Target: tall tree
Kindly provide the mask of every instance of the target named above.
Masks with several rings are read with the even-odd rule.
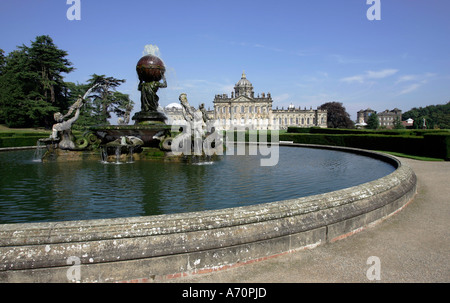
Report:
[[[397,116],[394,121],[393,126],[394,124],[393,128],[396,129],[405,129],[405,127],[402,122],[400,118]]]
[[[2,109],[0,113],[0,119],[10,127],[51,126],[53,122],[53,113],[67,107],[67,96],[63,93],[66,90],[61,73],[67,73],[73,70],[71,63],[64,58],[67,53],[58,49],[49,36],[38,36],[30,48],[22,44],[17,50],[11,52],[6,58],[0,76],[0,106]]]
[[[378,128],[380,124],[378,116],[376,113],[373,113],[369,116],[366,128],[369,129],[376,129]]]
[[[10,53],[6,59],[6,63],[0,78],[0,104],[2,111],[4,122],[10,127],[29,127],[42,126],[46,118],[52,115],[58,108],[45,101],[42,96],[38,91],[36,85],[37,81],[36,74],[31,68],[26,47],[22,47],[17,50]]]
[[[6,64],[6,58],[4,54],[4,50],[2,49],[0,49],[0,85],[2,85],[1,81],[2,79],[1,75],[2,76],[5,64]],[[1,98],[1,94],[0,97],[0,122],[1,124],[5,123],[5,115],[3,107],[3,104]]]
[[[2,72],[4,66],[6,62],[6,59],[4,54],[4,50],[2,49],[0,49],[0,74],[1,76]]]
[[[57,48],[49,36],[38,36],[29,49],[29,56],[32,70],[39,74],[38,78],[40,83],[40,91],[43,95],[45,100],[56,106],[63,106],[67,105],[61,95],[65,85],[63,79],[62,73],[70,73],[74,69],[71,62],[66,59],[67,52]]]
[[[87,106],[91,108],[91,116],[95,117],[97,124],[108,124],[108,119],[111,118],[111,112],[113,112],[119,117],[123,116],[128,106],[133,106],[133,102],[130,100],[129,95],[121,93],[116,90],[118,86],[125,82],[125,80],[112,77],[107,77],[104,75],[93,74],[88,82],[88,88],[98,83],[101,85],[94,89],[88,102]]]
[[[342,103],[338,102],[329,102],[325,103],[318,107],[319,110],[327,110],[327,128],[354,128],[354,124]]]

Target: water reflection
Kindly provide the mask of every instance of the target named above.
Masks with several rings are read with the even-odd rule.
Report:
[[[138,161],[121,165],[105,164],[100,161],[83,161],[60,163],[45,163],[33,162],[33,151],[0,152],[0,223],[7,223],[108,218],[174,213],[224,208],[276,201],[332,191],[374,180],[388,174],[394,170],[392,166],[381,161],[343,152],[314,149],[280,147],[280,160],[276,166],[260,166],[260,156],[223,156],[222,161],[200,165]]]

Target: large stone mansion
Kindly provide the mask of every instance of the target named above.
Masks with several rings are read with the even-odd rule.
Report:
[[[385,128],[390,129],[394,128],[396,121],[402,121],[402,111],[397,108],[390,110],[386,109],[385,111],[381,112],[377,112],[369,108],[365,110],[361,110],[357,112],[357,122],[355,125],[358,127],[364,127],[366,126],[370,116],[373,114],[377,114],[379,121],[381,127]]]
[[[261,130],[287,129],[288,126],[311,127],[327,127],[327,112],[324,110],[295,108],[292,104],[286,109],[273,109],[272,106],[273,101],[270,93],[255,96],[252,84],[246,77],[245,73],[243,73],[241,79],[237,82],[231,95],[224,94],[216,95],[213,102],[214,106],[214,110],[208,112],[209,117],[215,120],[215,124],[218,129],[225,130],[242,127],[250,129]],[[165,107],[166,114],[173,124],[181,122],[182,116],[181,108],[173,103]]]

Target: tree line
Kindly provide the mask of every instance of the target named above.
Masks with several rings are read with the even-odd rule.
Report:
[[[406,127],[401,122],[410,118],[414,120],[413,129],[420,129],[424,128],[424,119],[425,121],[425,128],[430,129],[450,129],[450,100],[447,104],[437,105],[431,105],[424,107],[414,108],[402,114],[402,119],[397,118],[393,124],[393,129],[402,129]],[[350,118],[350,116],[341,102],[326,102],[317,108],[321,110],[327,110],[327,128],[340,128],[351,129],[355,128],[355,124]],[[380,122],[377,114],[375,113],[368,118],[366,129],[376,129],[380,128]]]
[[[425,127],[428,129],[450,129],[450,101],[445,104],[439,105],[432,105],[424,107],[414,108],[406,112],[402,116],[405,121],[410,118],[414,120],[413,128],[418,129],[423,128],[423,122],[425,119]]]
[[[107,124],[112,112],[121,118],[133,104],[128,95],[117,91],[117,87],[126,81],[103,75],[93,74],[87,82],[83,84],[64,81],[64,75],[68,74],[74,70],[73,64],[67,59],[68,53],[55,45],[51,37],[45,35],[36,37],[30,46],[23,45],[6,55],[4,51],[0,48],[0,124],[5,124],[9,127],[21,128],[26,127],[41,127],[50,128],[55,123],[53,116],[55,112],[65,112],[79,97],[84,95],[86,91],[96,83],[100,83],[86,99],[82,108],[80,117],[76,124],[80,129],[92,125]]]

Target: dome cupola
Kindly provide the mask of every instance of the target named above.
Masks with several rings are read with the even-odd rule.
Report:
[[[235,90],[235,95],[236,97],[241,96],[253,97],[253,88],[252,84],[246,77],[245,71],[244,71],[241,78],[236,84],[234,88]]]

